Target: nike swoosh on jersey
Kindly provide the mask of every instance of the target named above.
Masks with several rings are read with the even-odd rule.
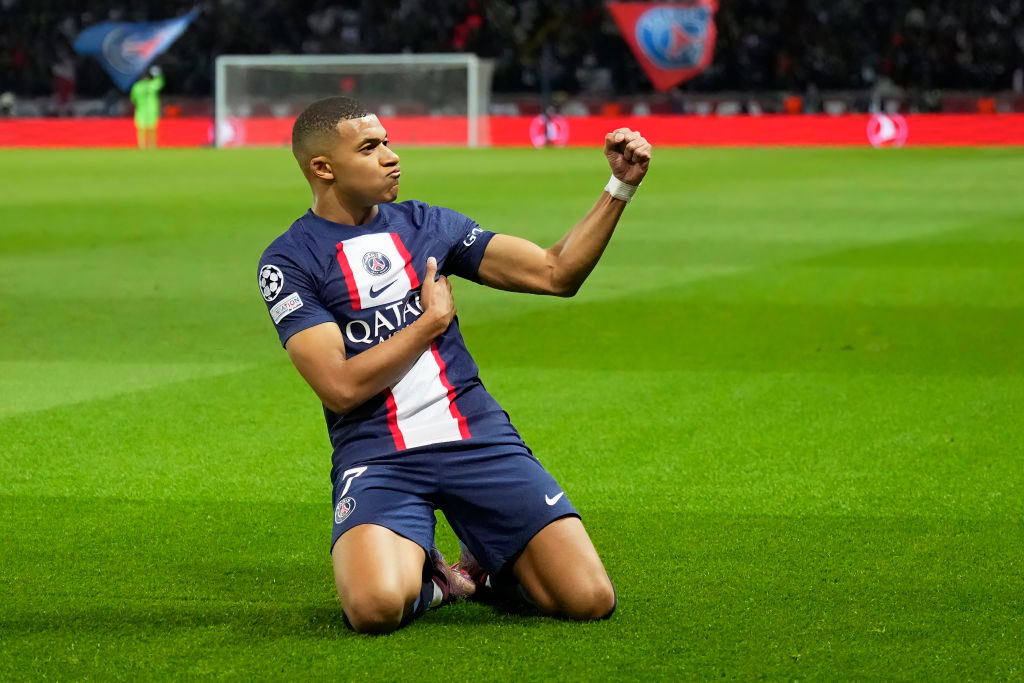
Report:
[[[552,497],[545,495],[545,501],[548,506],[553,506],[561,499],[565,492],[559,492],[558,494]]]
[[[382,287],[378,289],[371,286],[369,290],[369,294],[371,298],[375,298],[382,294],[386,290],[396,282],[396,280],[392,280],[392,281]]]

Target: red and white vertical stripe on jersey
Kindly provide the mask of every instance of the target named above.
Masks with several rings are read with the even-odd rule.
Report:
[[[420,285],[410,254],[396,233],[375,233],[356,237],[337,243],[337,260],[342,270],[353,310],[361,310],[403,300],[409,292]],[[386,268],[376,273],[370,273],[364,263],[368,256],[377,264],[386,263]]]
[[[397,415],[397,405],[392,392],[389,388],[386,390],[387,422],[397,450],[403,450],[407,447],[402,433],[398,426]]]
[[[455,402],[455,387],[448,380],[446,372],[446,365],[440,355],[436,341],[431,344],[430,350],[440,370],[439,375],[439,379],[446,390],[449,404],[449,411],[452,417],[457,421],[461,437],[464,439],[470,436],[466,419],[459,411]]]
[[[410,283],[410,289],[416,289],[420,284],[417,274],[412,262],[412,256],[405,247],[399,235],[395,233],[389,233],[397,251],[405,263],[405,271]]]
[[[471,437],[466,420],[455,404],[455,389],[447,379],[446,366],[435,343],[417,359],[415,364],[386,395],[387,419],[397,450],[464,439]]]

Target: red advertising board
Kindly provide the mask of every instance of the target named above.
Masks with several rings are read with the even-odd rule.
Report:
[[[641,131],[653,144],[665,146],[820,146],[993,146],[1024,145],[1024,114],[973,114],[865,115],[814,115],[586,117],[557,117],[554,122],[534,117],[489,117],[483,137],[491,146],[527,146],[544,143],[546,130],[553,145],[586,146],[601,144],[605,133],[622,126]],[[56,119],[0,119],[0,147],[133,147],[137,143],[131,118]],[[383,120],[395,145],[460,145],[465,143],[467,119],[457,117],[401,117]],[[233,121],[231,136],[236,145],[281,146],[289,144],[292,119],[263,118]],[[212,144],[213,122],[206,118],[173,118],[163,120],[158,128],[161,147],[198,147]]]

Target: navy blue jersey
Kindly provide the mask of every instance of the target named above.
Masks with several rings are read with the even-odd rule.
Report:
[[[259,285],[282,344],[297,332],[322,323],[335,322],[343,333],[348,359],[385,340],[421,316],[420,290],[428,256],[436,257],[439,273],[478,281],[478,267],[492,234],[457,212],[414,201],[380,205],[377,216],[361,227],[330,222],[308,211],[270,245],[259,260]],[[456,318],[397,383],[342,416],[324,407],[336,468],[347,462],[362,461],[413,448],[470,440],[481,445],[523,443],[507,416],[479,380],[477,366],[467,350]]]

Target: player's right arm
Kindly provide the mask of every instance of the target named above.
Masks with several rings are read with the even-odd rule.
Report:
[[[337,323],[329,322],[316,325],[297,332],[287,340],[285,347],[295,367],[328,409],[341,415],[348,412],[399,381],[434,340],[448,328],[456,312],[450,285],[446,277],[442,276],[435,280],[438,264],[433,258],[428,260],[420,297],[423,313],[418,319],[386,340],[346,360],[344,337]]]
[[[488,243],[478,270],[479,281],[488,286],[509,291],[573,297],[593,270],[609,242],[628,200],[614,196],[606,189],[591,209],[571,230],[552,246],[545,249],[527,240],[509,235],[495,235]],[[639,132],[621,128],[606,134],[604,151],[614,179],[631,186],[638,186],[647,173],[651,159],[651,145]]]

